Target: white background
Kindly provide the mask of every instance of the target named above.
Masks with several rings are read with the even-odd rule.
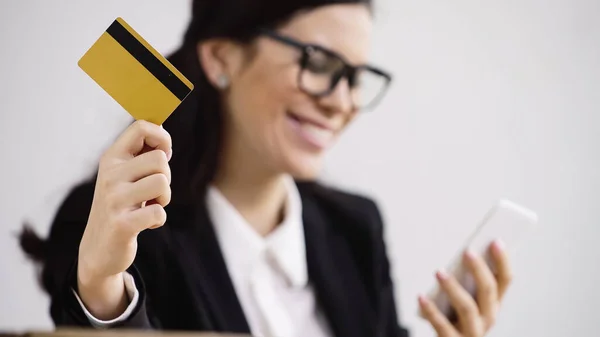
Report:
[[[433,336],[431,329],[416,316],[416,296],[431,286],[435,269],[445,265],[496,198],[507,197],[538,211],[542,227],[528,239],[514,260],[516,278],[491,336],[599,336],[600,267],[600,174],[600,2],[596,0],[415,1],[379,0],[373,60],[393,71],[396,81],[384,104],[376,111],[360,117],[328,159],[325,176],[330,182],[377,198],[385,215],[390,256],[393,264],[402,319],[417,336]],[[77,60],[115,17],[122,16],[163,54],[176,48],[189,15],[187,1],[79,1],[5,0],[0,3],[0,143],[3,149],[0,159],[0,330],[50,329],[48,301],[35,282],[34,269],[18,249],[14,235],[24,219],[31,219],[42,234],[46,234],[54,211],[70,187],[94,169],[100,153],[129,120],[128,116],[76,66]]]

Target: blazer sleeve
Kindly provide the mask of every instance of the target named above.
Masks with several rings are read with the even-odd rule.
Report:
[[[378,309],[380,322],[380,336],[385,337],[409,337],[409,331],[404,327],[399,324],[397,308],[395,297],[394,283],[393,283],[390,272],[390,265],[384,235],[384,228],[381,214],[378,207],[373,201],[369,200],[371,217],[371,221],[374,225],[374,244],[373,242],[374,253],[375,277],[378,281],[374,283],[379,285],[378,293],[379,303]]]
[[[55,326],[93,327],[72,290],[77,291],[77,259],[79,246],[87,221],[93,198],[94,186],[93,181],[79,185],[72,190],[61,205],[52,223],[49,237],[46,243],[46,255],[42,275],[42,281],[45,289],[50,296],[50,313]],[[127,271],[132,275],[139,292],[138,303],[128,318],[113,327],[118,327],[138,329],[152,329],[153,327],[148,316],[145,285],[137,268],[133,264]]]
[[[77,263],[75,262],[68,276],[68,280],[63,288],[61,293],[62,299],[53,299],[53,306],[58,305],[58,307],[53,309],[58,310],[58,316],[53,318],[57,326],[70,326],[93,327],[91,323],[72,290],[77,291],[77,278],[76,273],[77,267]],[[137,304],[129,316],[122,321],[111,326],[111,328],[153,329],[153,327],[148,316],[146,308],[146,293],[144,284],[140,274],[136,267],[133,264],[127,271],[133,278],[140,296]]]

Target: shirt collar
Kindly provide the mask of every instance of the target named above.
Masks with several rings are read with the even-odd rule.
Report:
[[[287,190],[286,207],[284,219],[276,229],[265,237],[260,236],[215,186],[209,186],[206,203],[222,251],[229,271],[233,278],[246,278],[257,260],[263,258],[264,254],[270,254],[275,260],[279,269],[293,287],[304,287],[308,281],[304,232],[302,220],[302,204],[300,195],[292,178],[288,177],[285,182]]]

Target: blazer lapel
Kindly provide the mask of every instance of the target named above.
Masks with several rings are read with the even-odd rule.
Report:
[[[369,303],[368,298],[361,281],[346,240],[340,235],[333,231],[330,223],[314,200],[307,196],[303,196],[303,217],[305,233],[309,278],[315,287],[318,299],[324,310],[335,335],[339,337],[362,337],[375,335],[374,315]]]
[[[179,221],[194,221],[194,226],[179,226],[173,229],[173,238],[180,247],[174,250],[178,256],[189,286],[193,289],[197,289],[202,300],[200,302],[205,304],[206,308],[198,308],[205,316],[209,316],[211,330],[238,333],[250,333],[250,329],[239,301],[229,274],[210,219],[206,211],[201,207],[192,218],[184,218]]]

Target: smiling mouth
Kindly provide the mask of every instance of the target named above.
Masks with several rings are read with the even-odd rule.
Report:
[[[330,146],[334,139],[336,134],[335,129],[303,117],[290,112],[287,115],[296,133],[303,142],[312,147],[322,150]]]

